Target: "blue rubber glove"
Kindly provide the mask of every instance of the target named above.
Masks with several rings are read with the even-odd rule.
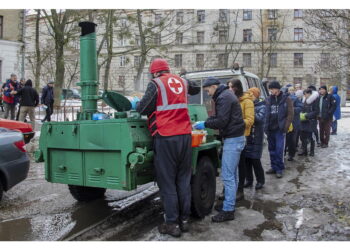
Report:
[[[193,126],[193,128],[199,130],[203,130],[205,127],[205,122],[203,121],[200,121],[196,122]]]
[[[141,100],[139,98],[135,96],[136,97],[132,97],[134,98],[130,101],[131,105],[131,110],[136,110],[136,107],[137,103]]]

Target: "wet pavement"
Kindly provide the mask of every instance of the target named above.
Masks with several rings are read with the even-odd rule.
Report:
[[[263,190],[245,189],[245,200],[238,202],[234,221],[216,224],[211,222],[211,216],[218,213],[214,211],[202,220],[193,219],[190,226],[190,232],[184,234],[178,239],[158,234],[157,225],[162,222],[163,216],[159,198],[155,195],[157,188],[151,183],[142,186],[133,192],[108,190],[105,199],[87,203],[78,203],[71,196],[66,185],[49,183],[44,179],[44,164],[32,162],[28,178],[5,194],[0,204],[0,240],[63,240],[67,239],[82,240],[125,240],[168,241],[178,240],[183,241],[233,241],[247,241],[256,240],[273,241],[338,240],[343,241],[350,240],[350,109],[343,113],[343,119],[338,122],[338,135],[331,137],[330,148],[316,148],[315,157],[296,157],[294,162],[286,162],[286,169],[283,179],[278,179],[273,175],[266,175],[266,183]],[[269,157],[265,146],[262,162],[265,170],[269,168]],[[221,179],[217,177],[217,195],[222,190]],[[35,142],[27,148],[31,152],[35,147]],[[83,235],[75,235],[88,227]]]

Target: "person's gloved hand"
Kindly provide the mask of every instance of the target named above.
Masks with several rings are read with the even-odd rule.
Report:
[[[303,121],[307,120],[306,117],[306,113],[300,113],[300,121]]]
[[[136,110],[136,107],[137,103],[141,100],[136,96],[135,95],[131,101],[130,100],[131,106],[131,110]]]
[[[193,123],[193,128],[199,130],[203,130],[205,127],[205,122],[203,121],[200,121],[196,122],[194,125]]]

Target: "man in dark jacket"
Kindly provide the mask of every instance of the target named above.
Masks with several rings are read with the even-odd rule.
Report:
[[[294,115],[293,103],[291,99],[286,95],[281,92],[281,84],[277,81],[272,81],[269,86],[270,93],[271,93],[270,97],[266,99],[266,112],[265,133],[267,134],[268,144],[268,148],[270,155],[271,169],[265,172],[268,174],[276,174],[276,178],[282,178],[283,174],[284,166],[284,158],[285,138],[293,119]]]
[[[13,91],[17,91],[19,88],[19,84],[17,81],[17,77],[15,74],[11,74],[11,78],[4,84],[3,88],[4,92],[3,96],[3,100],[5,111],[5,113],[4,118],[7,119],[10,112],[10,118],[11,120],[15,120],[15,116],[16,106],[18,104],[19,98],[10,93]]]
[[[293,103],[294,111],[294,117],[292,122],[293,128],[293,130],[288,132],[286,136],[286,146],[288,153],[288,161],[293,161],[296,153],[296,149],[297,137],[299,133],[300,125],[300,113],[303,106],[302,102],[298,99],[294,93],[295,92],[293,87],[289,87],[287,94],[291,99]]]
[[[228,87],[220,83],[219,79],[212,77],[206,79],[203,85],[204,90],[212,97],[215,103],[215,115],[210,117],[205,121],[198,122],[193,126],[197,129],[202,129],[206,128],[218,129],[223,139],[222,170],[222,179],[224,186],[224,200],[222,208],[220,206],[216,206],[216,208],[220,213],[212,217],[212,222],[221,222],[230,220],[234,220],[235,205],[236,199],[236,194],[238,186],[238,181],[237,168],[239,161],[241,152],[245,145],[245,138],[244,134],[245,126],[243,119],[241,107],[239,101],[232,91],[229,90]]]
[[[327,93],[327,87],[322,85],[319,89],[320,96],[319,103],[319,121],[320,133],[321,147],[324,148],[328,147],[330,132],[333,115],[336,109],[336,102],[335,98],[331,95]]]
[[[41,100],[41,104],[45,105],[46,107],[46,115],[42,121],[43,122],[47,121],[51,121],[51,116],[53,113],[54,95],[53,89],[54,83],[54,81],[49,81],[47,85],[43,88],[42,93]]]
[[[32,126],[34,131],[35,125],[35,107],[37,107],[39,103],[39,96],[37,92],[33,87],[32,89],[32,82],[29,78],[29,80],[27,80],[23,88],[22,88],[17,91],[13,91],[12,93],[15,94],[20,97],[20,104],[21,108],[20,110],[19,121],[25,121],[25,119],[28,113]]]
[[[332,128],[332,132],[331,135],[336,135],[337,133],[337,121],[341,119],[341,106],[340,108],[341,102],[341,98],[338,94],[338,87],[336,86],[332,86],[331,89],[331,93],[329,94],[332,94],[336,101],[336,109],[333,116]]]
[[[155,153],[154,162],[156,173],[156,180],[158,184],[163,205],[165,212],[165,220],[163,224],[159,225],[158,229],[161,234],[167,234],[177,237],[181,236],[181,231],[184,232],[188,231],[188,220],[190,215],[191,197],[191,188],[190,184],[191,178],[191,124],[187,106],[187,94],[194,95],[200,92],[200,87],[193,83],[170,73],[170,69],[166,60],[159,58],[153,60],[150,66],[150,72],[153,77],[152,81],[148,84],[145,94],[139,103],[134,99],[131,103],[133,108],[141,114],[148,116],[149,129],[154,139],[153,149]]]

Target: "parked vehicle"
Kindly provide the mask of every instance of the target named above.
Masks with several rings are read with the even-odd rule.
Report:
[[[246,91],[250,88],[255,87],[259,88],[261,93],[261,98],[265,99],[268,95],[259,78],[255,75],[251,73],[245,71],[241,68],[237,67],[233,69],[224,69],[210,70],[191,72],[187,72],[183,77],[190,80],[197,82],[201,86],[206,78],[210,76],[216,77],[220,80],[222,84],[226,84],[228,80],[233,78],[238,79],[242,82],[243,90]],[[209,116],[213,113],[213,106],[211,101],[212,99],[201,87],[201,92],[198,94],[193,96],[189,96],[189,103],[194,104],[203,104],[206,106]]]
[[[24,140],[24,141],[26,144],[30,142],[30,140],[34,137],[35,133],[32,128],[31,124],[23,122],[11,120],[3,119],[0,118],[0,128],[6,128],[12,130],[16,130],[22,132]]]
[[[78,89],[62,89],[62,95],[61,99],[81,99],[81,95]]]
[[[23,140],[23,136],[20,132],[4,128],[0,128],[0,202],[4,191],[8,191],[17,184],[26,179],[29,169],[30,161],[25,149],[25,144]]]

